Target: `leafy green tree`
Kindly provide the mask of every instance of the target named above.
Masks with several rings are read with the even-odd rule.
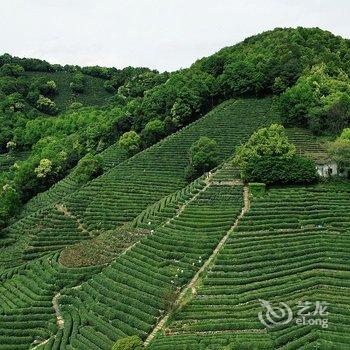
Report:
[[[103,170],[102,157],[100,156],[89,153],[86,155],[81,159],[79,161],[74,171],[74,175],[77,179],[79,182],[84,183],[89,181],[99,176],[103,173]]]
[[[19,209],[21,204],[20,199],[20,195],[18,191],[10,185],[6,183],[3,183],[0,187],[0,228],[4,227],[8,219],[16,213]]]
[[[53,102],[50,98],[40,95],[36,105],[38,109],[39,110],[45,113],[50,115],[54,115],[58,113],[58,109],[54,101]]]
[[[141,143],[141,137],[134,131],[128,131],[130,132],[125,132],[120,138],[118,142],[119,146],[125,150],[130,157],[140,151]]]
[[[312,160],[297,155],[295,146],[289,140],[282,125],[274,124],[268,127],[260,129],[254,133],[246,143],[237,148],[234,162],[241,167],[241,175],[243,180],[251,182],[262,182],[268,184],[305,184],[317,181],[316,166]]]
[[[44,178],[48,176],[52,170],[52,161],[49,159],[48,159],[44,158],[46,159],[41,159],[39,164],[38,167],[36,167],[34,171],[37,177],[40,178]]]
[[[328,150],[333,159],[343,168],[348,169],[350,168],[350,128],[345,128],[341,134],[334,142],[330,143]]]
[[[45,94],[49,95],[53,95],[57,94],[57,86],[55,82],[56,81],[50,80],[46,82],[46,83],[42,89],[42,93]]]
[[[52,96],[56,94],[57,94],[57,86],[54,80],[47,80],[47,79],[43,77],[36,80],[32,83],[30,87],[30,91],[38,91],[40,95],[47,96]]]
[[[23,67],[17,64],[13,64],[5,63],[0,69],[0,74],[3,75],[17,77],[21,75],[24,71]]]
[[[107,92],[112,93],[116,92],[116,88],[114,82],[112,80],[108,80],[104,82],[103,86]]]
[[[279,105],[280,111],[284,124],[288,126],[297,126],[308,127],[316,134],[321,134],[326,132],[335,134],[339,132],[350,123],[350,80],[347,74],[343,71],[339,69],[334,72],[324,64],[320,64],[313,67],[305,72],[298,80],[296,84],[281,95],[279,99]]]
[[[144,346],[142,340],[137,336],[130,336],[128,337],[122,338],[116,341],[117,342],[113,345],[112,350],[140,350],[144,349]]]
[[[73,92],[78,93],[82,93],[84,90],[85,84],[85,80],[84,75],[80,72],[76,72],[78,73],[74,74],[72,81],[70,84],[70,88],[71,88]]]
[[[24,99],[22,95],[18,93],[14,93],[9,95],[4,98],[4,100],[2,104],[3,108],[8,109],[13,112],[22,111],[24,111],[26,106],[25,100]]]
[[[197,141],[193,143],[190,149],[190,160],[189,165],[186,170],[186,177],[188,180],[192,180],[198,177],[217,166],[219,163],[219,149],[216,141],[207,137],[200,137]]]
[[[141,138],[145,148],[146,148],[154,144],[164,137],[165,133],[165,126],[164,122],[158,119],[154,119],[146,124],[145,128],[142,130],[141,134]]]
[[[260,129],[253,134],[246,143],[236,149],[235,162],[243,165],[246,163],[261,157],[281,157],[282,159],[289,160],[296,154],[296,148],[289,140],[282,125],[274,124],[268,127]]]

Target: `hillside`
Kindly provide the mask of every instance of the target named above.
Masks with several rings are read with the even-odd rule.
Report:
[[[338,187],[324,185],[315,187],[286,189],[282,188],[270,190],[265,198],[254,200],[249,211],[231,234],[225,246],[192,291],[191,295],[175,312],[173,317],[164,328],[164,334],[160,334],[150,345],[149,349],[197,349],[213,340],[223,344],[242,344],[246,347],[263,346],[264,349],[291,349],[308,348],[322,344],[322,348],[347,349],[350,341],[347,330],[349,322],[349,305],[346,295],[349,287],[348,234],[350,206],[349,197],[350,186]],[[258,300],[262,299],[275,303],[284,302],[291,306],[292,310],[297,313],[299,301],[308,301],[313,304],[321,300],[329,304],[328,328],[308,325],[301,327],[291,324],[266,330],[257,317],[262,308]]]
[[[188,68],[169,73],[134,67],[123,68],[60,66],[36,59],[0,55],[0,270],[0,350],[197,350],[295,350],[299,349],[344,350],[350,347],[349,257],[350,197],[350,41],[318,28],[276,28],[243,41],[197,61]],[[329,178],[317,176],[317,164]],[[141,344],[136,347],[121,345],[134,342]]]
[[[88,239],[109,230],[113,230],[135,218],[145,208],[165,196],[182,188],[186,185],[184,169],[187,164],[187,154],[192,142],[200,136],[206,135],[215,139],[220,147],[221,161],[230,156],[236,146],[249,136],[256,128],[269,122],[269,115],[272,101],[268,99],[259,100],[249,99],[248,100],[230,101],[225,102],[203,118],[157,144],[112,168],[100,177],[84,186],[79,191],[79,186],[74,186],[74,179],[67,178],[34,201],[31,213],[29,202],[27,208],[27,216],[5,229],[2,241],[6,246],[2,254],[3,265],[7,267],[19,265],[23,260],[33,259],[83,239]],[[72,254],[77,258],[74,251]]]
[[[73,102],[78,102],[85,106],[101,106],[107,104],[112,95],[104,87],[105,79],[100,78],[87,75],[84,75],[84,90],[81,92],[75,92],[71,89],[70,85],[73,80],[74,73],[67,72],[61,71],[63,72],[26,72],[24,76],[29,78],[29,84],[39,78],[48,81],[55,81],[57,86],[58,93],[52,98],[61,112],[67,110]]]

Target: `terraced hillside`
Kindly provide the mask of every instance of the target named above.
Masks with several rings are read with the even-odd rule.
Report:
[[[249,211],[234,231],[203,279],[197,286],[192,298],[174,313],[170,321],[149,347],[153,350],[170,349],[346,349],[350,347],[349,328],[350,320],[349,279],[349,267],[350,185],[315,185],[307,188],[300,187],[271,189],[264,198],[254,200]],[[258,314],[264,310],[261,305],[261,300],[265,300],[276,306],[286,303],[291,307],[294,317],[290,323],[278,325],[279,318],[275,319],[277,326],[268,328],[259,321]],[[328,320],[328,327],[322,327],[321,323],[314,325],[297,325],[295,319],[300,311],[300,304],[310,302],[310,307],[303,313],[312,312],[306,319],[319,318]],[[328,303],[326,315],[319,315],[315,308],[317,302]]]
[[[119,256],[114,262],[86,282],[81,284],[85,277],[86,268],[68,269],[57,263],[57,255],[51,255],[28,264],[25,268],[9,272],[3,279],[3,308],[0,317],[0,349],[26,349],[31,344],[42,344],[36,349],[109,349],[115,340],[126,335],[137,334],[145,338],[155,325],[159,317],[169,308],[181,289],[204,263],[220,240],[233,224],[242,207],[242,186],[215,185],[210,178],[200,179],[175,195],[168,197],[166,201],[151,207],[134,222],[135,228],[154,227],[149,234],[124,254]],[[31,315],[33,320],[23,329],[24,323]],[[21,283],[29,278],[33,280],[21,288]],[[64,283],[68,288],[59,295],[60,288]],[[10,300],[14,292],[17,296],[15,304]],[[57,326],[53,321],[56,312]],[[49,333],[54,334],[46,342]],[[75,282],[75,288],[70,288]]]
[[[189,146],[199,137],[205,135],[218,140],[222,160],[232,156],[235,147],[246,139],[258,127],[271,122],[271,99],[226,101],[202,119],[128,160],[116,144],[103,153],[106,174],[82,187],[70,176],[29,203],[19,220],[9,227],[1,240],[0,297],[0,350],[30,349],[45,350],[58,349],[62,350],[109,349],[117,339],[130,335],[138,335],[147,342],[149,349],[309,349],[309,345],[327,349],[330,340],[337,349],[346,349],[349,343],[346,330],[349,323],[348,282],[348,230],[350,218],[350,185],[333,184],[312,187],[274,188],[263,198],[253,200],[249,211],[232,231],[243,206],[243,189],[239,179],[239,170],[228,161],[212,174],[207,174],[186,186],[183,169],[187,166]],[[327,301],[329,305],[329,326],[326,330],[315,326],[297,326],[293,324],[266,329],[256,316],[262,309],[258,299],[264,299],[275,305],[286,301],[295,313],[299,301]],[[301,152],[320,151],[317,140],[301,129],[290,129],[287,134]]]
[[[54,80],[57,86],[58,94],[53,99],[61,111],[65,110],[74,102],[79,102],[86,106],[100,106],[106,104],[111,97],[111,94],[106,91],[103,86],[105,80],[84,74],[84,91],[81,93],[74,93],[70,86],[74,75],[75,74],[63,71],[56,72],[25,72],[25,77],[28,77],[30,81],[40,78],[44,78],[48,80]]]
[[[56,203],[66,196],[67,196],[72,194],[85,184],[80,182],[79,182],[73,171],[62,180],[58,182],[48,190],[44,192],[40,193],[32,199],[26,204],[21,212],[20,217],[25,217],[33,213],[42,208]],[[117,143],[107,148],[107,149],[100,153],[102,160],[104,172],[106,172],[112,168],[116,166],[127,159],[127,156],[125,151],[119,147]]]
[[[64,215],[59,215],[62,220],[75,220],[76,224],[84,233],[84,237],[98,235],[106,231],[115,229],[134,219],[137,215],[149,205],[182,188],[187,184],[184,178],[184,170],[188,162],[188,152],[191,144],[201,136],[205,135],[215,139],[218,143],[222,160],[231,155],[235,147],[245,140],[258,127],[268,122],[271,105],[271,99],[249,99],[225,102],[201,119],[161,142],[112,168],[99,178],[74,192],[75,187],[69,185],[65,196],[64,188],[60,187],[42,196],[43,200],[33,206],[41,209],[24,218],[5,230],[5,237],[2,241],[4,257],[0,263],[4,267],[18,266],[29,257],[33,259],[60,249],[64,246],[70,245],[72,241],[60,227],[65,227],[66,223],[57,223],[57,221],[43,220],[42,211],[47,211],[47,217],[53,216],[57,209],[57,204]],[[45,237],[45,244],[41,245],[41,231],[48,233]],[[45,209],[45,197],[49,205]]]
[[[74,286],[93,274],[99,271],[99,267],[92,267],[76,269],[67,269],[58,263],[58,254],[56,253],[31,263],[9,271],[5,274],[0,274],[0,279],[2,282],[0,286],[0,350],[28,349],[31,343],[34,346],[50,336],[53,332],[57,330],[57,311],[55,299],[63,286]],[[65,321],[68,325],[69,320]]]

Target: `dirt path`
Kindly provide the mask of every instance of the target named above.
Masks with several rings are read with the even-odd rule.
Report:
[[[188,292],[191,291],[192,295],[196,293],[196,286],[200,277],[205,270],[210,266],[218,254],[221,249],[225,244],[227,240],[232,232],[238,225],[243,216],[249,211],[250,207],[249,194],[249,190],[247,186],[244,186],[243,195],[244,204],[242,210],[240,214],[237,218],[234,223],[224,236],[216,247],[211,255],[205,262],[192,279],[182,291],[177,299],[174,304],[175,308],[182,304]],[[146,347],[153,339],[157,333],[159,331],[163,328],[170,316],[171,312],[169,312],[160,320],[153,330],[146,339],[144,343]],[[209,183],[205,188],[211,184]]]
[[[56,315],[57,323],[58,327],[62,329],[64,326],[64,321],[59,309],[59,299],[61,295],[62,294],[58,293],[53,297],[52,301],[53,307]]]
[[[213,181],[212,184],[214,185],[227,186],[244,185],[243,181],[238,179],[234,180],[230,180],[230,181],[223,180],[225,181]]]
[[[164,226],[168,224],[180,216],[185,209],[186,209],[188,205],[197,199],[200,194],[207,190],[207,189],[212,183],[211,179],[212,179],[213,174],[211,173],[209,173],[205,180],[206,185],[192,197],[181,206],[177,212],[176,215],[172,217],[163,224],[162,226]]]
[[[30,349],[33,350],[38,349],[40,347],[46,344],[47,342],[48,344],[49,339],[47,339],[39,343],[32,348]]]
[[[62,213],[67,217],[76,221],[77,225],[79,230],[88,235],[91,236],[91,233],[84,227],[79,218],[78,218],[69,211],[65,205],[58,203],[55,204],[55,209]]]

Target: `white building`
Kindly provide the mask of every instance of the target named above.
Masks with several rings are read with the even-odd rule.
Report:
[[[327,155],[323,155],[321,158],[319,153],[318,157],[314,158],[314,160],[316,164],[317,172],[320,177],[328,178],[329,177],[336,176],[347,177],[348,175],[348,170],[346,169],[341,169],[337,163]]]

